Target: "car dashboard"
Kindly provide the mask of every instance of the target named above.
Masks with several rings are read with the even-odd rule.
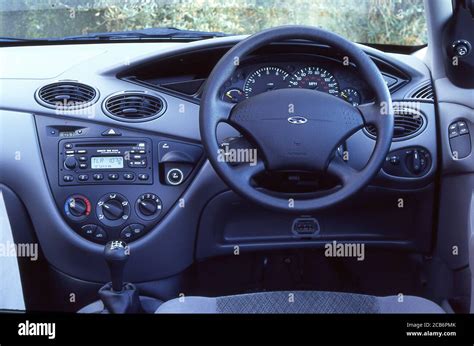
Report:
[[[2,51],[2,76],[0,80],[1,127],[3,143],[0,174],[1,182],[13,190],[24,202],[47,260],[61,272],[79,279],[100,282],[108,274],[105,264],[91,267],[87,262],[102,263],[103,243],[116,237],[129,241],[133,252],[126,274],[131,282],[141,282],[167,277],[182,271],[196,260],[231,253],[236,244],[245,249],[262,249],[319,246],[329,237],[361,237],[358,233],[362,228],[371,243],[426,250],[430,245],[432,210],[420,202],[434,200],[433,180],[437,169],[436,114],[429,70],[419,59],[409,55],[389,54],[367,47],[361,46],[379,68],[389,88],[396,107],[396,135],[384,166],[358,200],[314,215],[320,222],[321,234],[313,237],[300,236],[291,230],[295,215],[279,215],[244,202],[219,179],[206,160],[199,133],[199,105],[206,79],[219,59],[243,37],[226,37],[187,43],[125,43],[9,48]],[[240,102],[259,93],[280,88],[307,88],[326,92],[355,105],[371,102],[374,96],[353,65],[343,54],[323,45],[305,42],[281,42],[255,51],[248,59],[237,61],[236,73],[222,86],[221,98],[230,103]],[[316,177],[303,172],[279,172],[261,179],[268,187],[278,186],[306,193],[314,193],[323,183]],[[344,145],[351,155],[349,162],[355,168],[364,167],[374,146],[376,133],[367,128],[354,134]],[[81,93],[79,97],[89,97],[86,107],[75,107],[73,97],[59,108],[49,99],[62,85]],[[217,132],[221,140],[239,135],[234,128],[225,125]],[[419,234],[408,234],[403,231],[406,220],[414,220]],[[414,207],[394,211],[392,206],[400,197]],[[349,226],[338,223],[340,212],[348,215]],[[413,169],[414,155],[423,159],[422,168]],[[20,155],[13,168],[9,159]],[[64,102],[64,88],[60,89],[59,100]],[[427,216],[418,220],[419,213]]]

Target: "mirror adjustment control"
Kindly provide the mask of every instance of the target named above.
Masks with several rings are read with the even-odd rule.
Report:
[[[458,121],[451,123],[448,128],[448,134],[451,151],[454,160],[462,159],[468,156],[471,152],[471,146],[470,131],[466,120],[459,120]]]

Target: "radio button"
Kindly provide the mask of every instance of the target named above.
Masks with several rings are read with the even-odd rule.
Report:
[[[88,151],[83,149],[81,150],[77,150],[77,153],[80,154],[86,154],[87,152]]]
[[[78,176],[78,180],[81,181],[85,181],[89,180],[89,175],[87,174],[82,174]]]
[[[86,163],[80,163],[79,166],[81,169],[86,169],[88,167]]]
[[[66,150],[65,154],[66,152],[66,155],[73,155],[75,153],[74,150]]]
[[[140,155],[141,154],[145,154],[147,152],[144,150],[139,150]]]
[[[93,179],[99,181],[104,179],[104,175],[101,173],[96,173],[93,175]]]
[[[149,175],[147,173],[143,173],[138,175],[138,179],[144,181],[149,179]]]
[[[128,165],[130,166],[128,167],[137,167],[141,168],[146,167],[146,160],[141,160],[139,161],[129,161]]]
[[[134,180],[135,176],[133,173],[124,173],[123,176],[124,179],[127,180]]]
[[[110,180],[117,180],[119,179],[119,175],[115,173],[110,173],[112,174],[108,174],[109,181]]]
[[[66,143],[68,144],[65,144],[65,149],[72,149],[73,147],[74,146],[70,143]]]
[[[85,156],[81,156],[77,159],[82,162],[83,162],[87,161],[87,157]]]
[[[63,176],[63,181],[66,182],[70,182],[74,181],[74,177],[71,175],[67,175]]]

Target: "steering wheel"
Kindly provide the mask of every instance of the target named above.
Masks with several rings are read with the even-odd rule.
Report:
[[[390,148],[393,134],[394,119],[390,93],[379,70],[372,61],[358,46],[335,34],[314,27],[290,25],[268,29],[253,35],[237,44],[225,54],[215,66],[206,82],[200,104],[200,129],[201,139],[211,164],[217,173],[235,192],[259,205],[279,211],[303,213],[322,209],[343,201],[367,185],[380,169]],[[325,44],[341,51],[356,65],[361,75],[375,93],[375,102],[356,107],[337,97],[314,90],[291,88],[268,91],[233,105],[220,99],[220,89],[231,77],[242,59],[257,49],[274,42],[279,42],[290,39],[301,39]],[[265,170],[299,170],[328,173],[339,178],[341,187],[323,196],[307,198],[288,198],[253,187],[252,178]],[[256,146],[259,159],[253,164],[230,165],[218,155],[222,152],[216,136],[217,127],[220,122],[226,122],[237,129]],[[354,170],[338,155],[334,155],[338,147],[349,137],[368,124],[373,124],[378,132],[375,147],[367,164],[362,170]]]

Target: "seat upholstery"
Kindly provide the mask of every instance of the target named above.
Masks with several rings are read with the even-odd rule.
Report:
[[[280,292],[266,292],[209,298],[203,297],[187,297],[177,298],[166,302],[157,309],[156,313],[446,313],[443,309],[435,303],[424,298],[412,296],[395,296],[379,297],[359,294],[331,292],[309,291],[282,291]]]

